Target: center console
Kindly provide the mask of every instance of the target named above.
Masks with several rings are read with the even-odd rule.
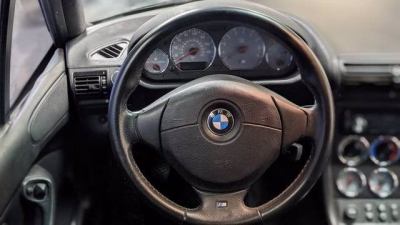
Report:
[[[332,153],[331,162],[324,176],[324,185],[327,196],[327,204],[330,220],[334,224],[400,224],[400,190],[399,186],[400,168],[400,103],[397,88],[390,86],[383,87],[369,86],[352,86],[345,89],[336,103],[337,126]]]

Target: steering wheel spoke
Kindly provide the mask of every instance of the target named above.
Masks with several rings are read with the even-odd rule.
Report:
[[[313,139],[316,137],[318,128],[318,121],[317,123],[318,117],[318,112],[316,107],[315,106],[310,108],[302,107],[301,106],[302,111],[304,111],[307,116],[307,125],[304,132],[303,137],[307,137]]]
[[[235,192],[229,193],[216,193],[206,192],[195,189],[201,200],[201,204],[198,208],[194,209],[189,209],[187,212],[186,218],[188,222],[197,223],[205,223],[232,224],[232,220],[233,221],[238,224],[247,223],[246,218],[257,216],[258,212],[257,208],[250,208],[245,205],[244,199],[248,191],[247,189]]]
[[[134,112],[127,110],[123,110],[120,114],[120,131],[122,143],[123,147],[130,149],[131,146],[139,142],[139,137],[136,131],[136,122],[137,118],[140,113],[138,112]]]
[[[289,101],[278,95],[274,95],[273,97],[279,112],[281,120],[283,133],[282,134],[282,144],[281,142],[282,149],[285,149],[297,141],[302,137],[303,137],[306,132],[308,117],[306,113],[303,108]]]
[[[141,142],[146,144],[154,149],[161,154],[160,131],[162,115],[166,105],[166,101],[162,101],[160,102],[156,102],[138,113],[136,124],[136,130],[138,137]]]

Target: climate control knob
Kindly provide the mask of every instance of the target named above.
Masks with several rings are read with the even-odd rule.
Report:
[[[400,152],[399,149],[400,145],[400,141],[395,137],[391,136],[382,136],[378,138],[371,144],[371,149],[370,156],[371,160],[376,164],[380,166],[385,166],[390,165],[398,161],[400,156]]]
[[[354,135],[352,136],[348,136],[341,141],[338,147],[338,157],[341,162],[348,165],[349,166],[356,166],[360,164],[368,158],[370,145],[367,139],[363,137]]]

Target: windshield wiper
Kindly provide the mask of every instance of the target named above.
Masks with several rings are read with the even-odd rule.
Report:
[[[156,9],[169,7],[179,5],[190,2],[193,2],[193,0],[175,0],[177,1],[172,0],[159,2],[152,4],[139,7],[135,6],[134,6],[126,10],[115,15],[91,22],[93,24],[97,24],[106,21],[121,17],[122,17],[133,14],[143,12],[150,10]]]

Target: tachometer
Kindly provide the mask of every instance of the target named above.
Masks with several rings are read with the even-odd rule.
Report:
[[[169,63],[169,59],[167,54],[163,51],[161,49],[157,49],[153,51],[153,52],[146,61],[145,64],[145,68],[149,73],[158,74],[162,73],[163,72],[167,69]]]
[[[193,28],[182,32],[176,35],[173,39],[170,46],[170,50],[171,58],[174,64],[178,69],[183,70],[205,70],[211,65],[215,58],[216,50],[214,42],[210,35],[205,32],[197,28]]]
[[[265,53],[265,44],[262,38],[259,33],[255,30],[251,28],[240,26],[241,27],[236,27],[228,31],[222,38],[218,48],[220,57],[225,66],[232,70],[248,70],[253,69],[258,66],[261,62]]]

